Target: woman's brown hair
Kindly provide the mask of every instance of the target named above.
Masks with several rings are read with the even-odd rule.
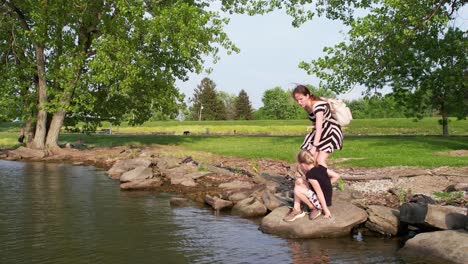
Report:
[[[294,95],[297,94],[302,94],[304,96],[308,95],[314,100],[321,100],[320,98],[311,94],[309,89],[304,85],[298,85],[293,89],[292,94],[293,99],[294,97]]]

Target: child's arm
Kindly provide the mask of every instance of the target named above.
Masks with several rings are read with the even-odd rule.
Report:
[[[310,179],[309,181],[314,189],[316,193],[318,199],[322,207],[323,213],[324,211],[324,216],[325,218],[329,218],[331,217],[331,213],[328,208],[326,202],[323,192],[320,185],[317,180]]]

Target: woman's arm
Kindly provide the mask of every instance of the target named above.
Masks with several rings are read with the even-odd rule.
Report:
[[[331,217],[331,213],[328,208],[323,192],[320,185],[317,180],[310,179],[309,181],[311,184],[313,188],[316,193],[318,199],[322,207],[323,213],[324,211],[324,216],[325,218],[329,218]]]

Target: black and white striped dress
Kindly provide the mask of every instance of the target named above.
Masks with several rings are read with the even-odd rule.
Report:
[[[308,113],[308,117],[315,125],[316,119],[316,114],[323,111],[323,128],[321,136],[320,141],[317,148],[320,151],[325,151],[330,153],[337,149],[342,149],[343,138],[343,134],[340,125],[328,120],[333,119],[327,103],[323,101],[319,101],[314,105],[312,113]],[[316,131],[315,132],[315,128],[312,132],[307,134],[303,143],[301,146],[301,149],[311,150],[314,139]]]

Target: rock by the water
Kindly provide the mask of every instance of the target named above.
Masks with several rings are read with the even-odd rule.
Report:
[[[366,221],[367,217],[367,213],[363,210],[355,206],[348,202],[336,201],[330,208],[333,218],[331,219],[326,219],[321,216],[314,220],[309,220],[307,216],[299,219],[293,222],[286,222],[281,219],[288,213],[289,208],[285,206],[276,209],[265,217],[263,219],[259,228],[264,232],[290,238],[312,238],[335,237],[345,236],[350,234],[352,228]]]
[[[367,212],[369,216],[366,223],[366,227],[373,231],[386,235],[397,235],[399,228],[399,210],[383,206],[372,205],[368,207]]]
[[[426,224],[436,228],[448,230],[449,229],[459,229],[464,228],[468,220],[467,212],[467,208],[451,206],[432,205],[429,203],[425,221]]]
[[[252,183],[244,181],[236,181],[238,180],[230,182],[220,184],[219,186],[220,188],[231,189],[241,189],[245,188],[246,189],[253,188],[255,185]]]
[[[272,211],[277,208],[284,205],[282,201],[281,201],[273,194],[268,190],[265,190],[262,195],[262,198],[263,202],[267,208],[268,210]]]
[[[190,199],[179,197],[171,197],[170,201],[170,205],[174,207],[181,207],[190,205],[192,203]]]
[[[23,147],[22,146],[14,150],[7,151],[8,157],[10,157],[13,159],[41,159],[47,156],[47,152],[43,150],[29,148]]]
[[[122,182],[126,182],[138,180],[147,179],[152,178],[153,175],[152,170],[151,168],[141,166],[133,169],[124,173],[120,176],[120,181]]]
[[[162,185],[162,181],[158,178],[154,178],[152,179],[146,179],[134,181],[126,182],[121,184],[120,187],[121,190],[147,190],[152,189],[158,187]]]
[[[468,233],[463,230],[445,230],[443,231],[421,233],[406,242],[405,246],[398,252],[402,255],[418,255],[425,258],[430,258],[432,257],[456,263],[467,263],[468,257]]]
[[[140,158],[136,158],[134,159],[130,159],[118,160],[107,172],[110,177],[114,179],[119,179],[122,174],[137,167],[149,167],[151,163],[151,161],[147,159]]]
[[[233,202],[221,199],[221,198],[214,196],[206,195],[205,198],[205,202],[211,206],[212,206],[213,209],[217,210],[221,210],[230,208],[233,206]]]
[[[232,214],[241,216],[242,217],[254,217],[263,216],[267,213],[267,209],[265,205],[259,201],[258,200],[257,198],[253,197],[249,197],[236,203],[232,209]]]

